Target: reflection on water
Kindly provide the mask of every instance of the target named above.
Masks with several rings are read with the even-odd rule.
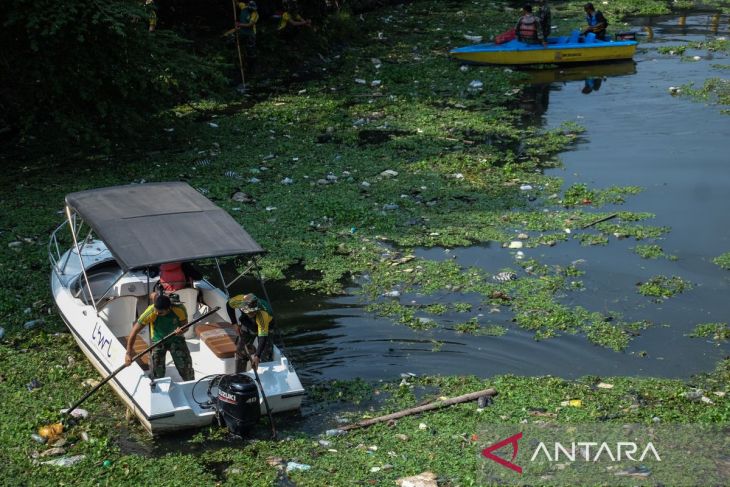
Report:
[[[549,110],[550,92],[563,89],[570,81],[584,81],[582,92],[586,94],[600,90],[601,86],[608,78],[632,75],[637,73],[636,63],[632,60],[615,62],[586,64],[571,66],[563,66],[547,69],[525,69],[521,71],[529,77],[529,85],[524,86],[519,96],[518,106],[525,112],[524,121],[535,123]]]

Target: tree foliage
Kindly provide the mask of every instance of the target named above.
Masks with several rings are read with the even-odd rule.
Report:
[[[34,135],[39,137],[60,136],[75,142],[97,142],[110,138],[131,137],[163,108],[217,88],[225,81],[219,59],[204,56],[194,50],[194,45],[168,30],[147,31],[150,12],[141,1],[119,0],[69,0],[62,2],[47,0],[4,0],[2,27],[0,36],[0,122],[22,136]]]

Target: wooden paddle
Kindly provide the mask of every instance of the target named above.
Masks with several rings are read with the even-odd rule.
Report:
[[[204,319],[218,311],[221,307],[217,306],[199,318],[180,328],[180,330],[171,332],[159,341],[151,345],[133,357],[129,365],[123,364],[83,396],[66,411],[63,414],[70,416],[71,412],[78,408],[82,403],[113,378],[120,372],[134,363],[141,357],[167,340],[172,337],[183,333],[189,328]]]

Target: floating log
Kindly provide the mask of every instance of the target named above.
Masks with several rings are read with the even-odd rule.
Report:
[[[445,400],[441,400],[420,406],[407,409],[387,415],[360,421],[342,427],[337,429],[343,431],[347,431],[370,426],[374,424],[385,422],[428,411],[438,409],[457,404],[476,400],[483,396],[493,397],[498,394],[495,389],[491,388],[459,396]]]

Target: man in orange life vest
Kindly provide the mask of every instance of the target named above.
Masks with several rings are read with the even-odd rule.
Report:
[[[527,4],[522,7],[522,15],[516,24],[515,31],[517,37],[519,41],[530,44],[542,44],[543,46],[547,46],[547,42],[543,34],[543,30],[539,20],[532,13],[532,6]]]

